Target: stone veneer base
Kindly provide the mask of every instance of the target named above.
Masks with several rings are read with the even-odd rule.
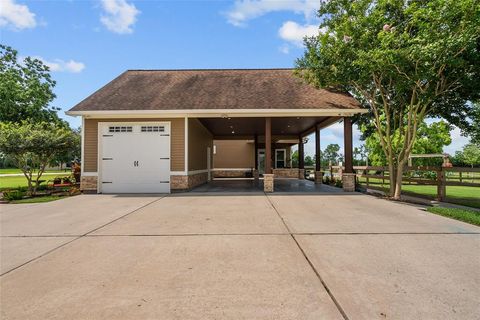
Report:
[[[98,177],[96,176],[81,176],[80,181],[80,190],[84,191],[88,191],[88,193],[92,193],[92,191],[97,191],[97,185]]]
[[[269,193],[275,192],[274,191],[274,174],[265,174],[263,175],[264,179],[264,192]]]
[[[354,192],[355,190],[355,176],[357,176],[353,173],[344,173],[342,174],[342,178],[343,190],[346,192]]]

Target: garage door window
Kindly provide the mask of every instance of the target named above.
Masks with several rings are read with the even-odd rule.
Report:
[[[164,132],[165,130],[164,126],[141,126],[141,132]]]
[[[109,127],[109,131],[110,133],[117,132],[132,132],[132,126],[111,126]]]

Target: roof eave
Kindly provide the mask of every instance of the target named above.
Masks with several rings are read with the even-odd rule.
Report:
[[[195,117],[199,118],[204,117],[279,117],[320,116],[337,116],[347,117],[368,112],[368,110],[363,108],[347,109],[342,109],[337,109],[196,109],[174,110],[106,110],[80,111],[70,110],[65,113],[70,116],[83,116],[89,118],[116,118],[139,117]]]

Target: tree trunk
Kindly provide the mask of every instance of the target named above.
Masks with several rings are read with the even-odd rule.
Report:
[[[398,200],[400,200],[401,196],[402,180],[403,176],[404,164],[405,163],[401,162],[398,165],[396,175],[395,191],[394,192],[393,199]]]
[[[396,179],[395,168],[393,164],[394,163],[389,163],[388,167],[389,169],[389,196],[393,198],[396,184]]]

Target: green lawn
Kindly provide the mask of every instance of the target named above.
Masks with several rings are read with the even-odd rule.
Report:
[[[8,177],[0,177],[0,190],[11,189],[19,187],[27,186],[28,185],[27,180],[24,176],[10,176]],[[41,180],[48,180],[53,179],[54,175],[46,175],[48,176],[43,176],[42,175]]]
[[[430,207],[426,209],[429,212],[440,215],[458,220],[479,226],[480,226],[480,212],[475,211],[471,210],[467,210],[452,208]]]
[[[480,187],[458,186],[446,186],[446,202],[449,202],[472,207],[480,208]],[[433,185],[403,184],[402,189],[405,194],[416,195],[429,198],[435,198],[437,194],[437,186]],[[386,192],[388,191],[388,179],[382,186],[382,180],[370,178],[369,185],[372,188],[382,190]],[[360,181],[361,185],[366,186],[364,177]]]
[[[0,174],[20,174],[23,172],[19,169],[15,168],[1,168],[0,170]],[[57,170],[59,169],[53,170],[48,170],[48,169],[44,172],[51,173],[60,173],[58,174],[70,173],[70,169],[68,168],[69,169]]]

